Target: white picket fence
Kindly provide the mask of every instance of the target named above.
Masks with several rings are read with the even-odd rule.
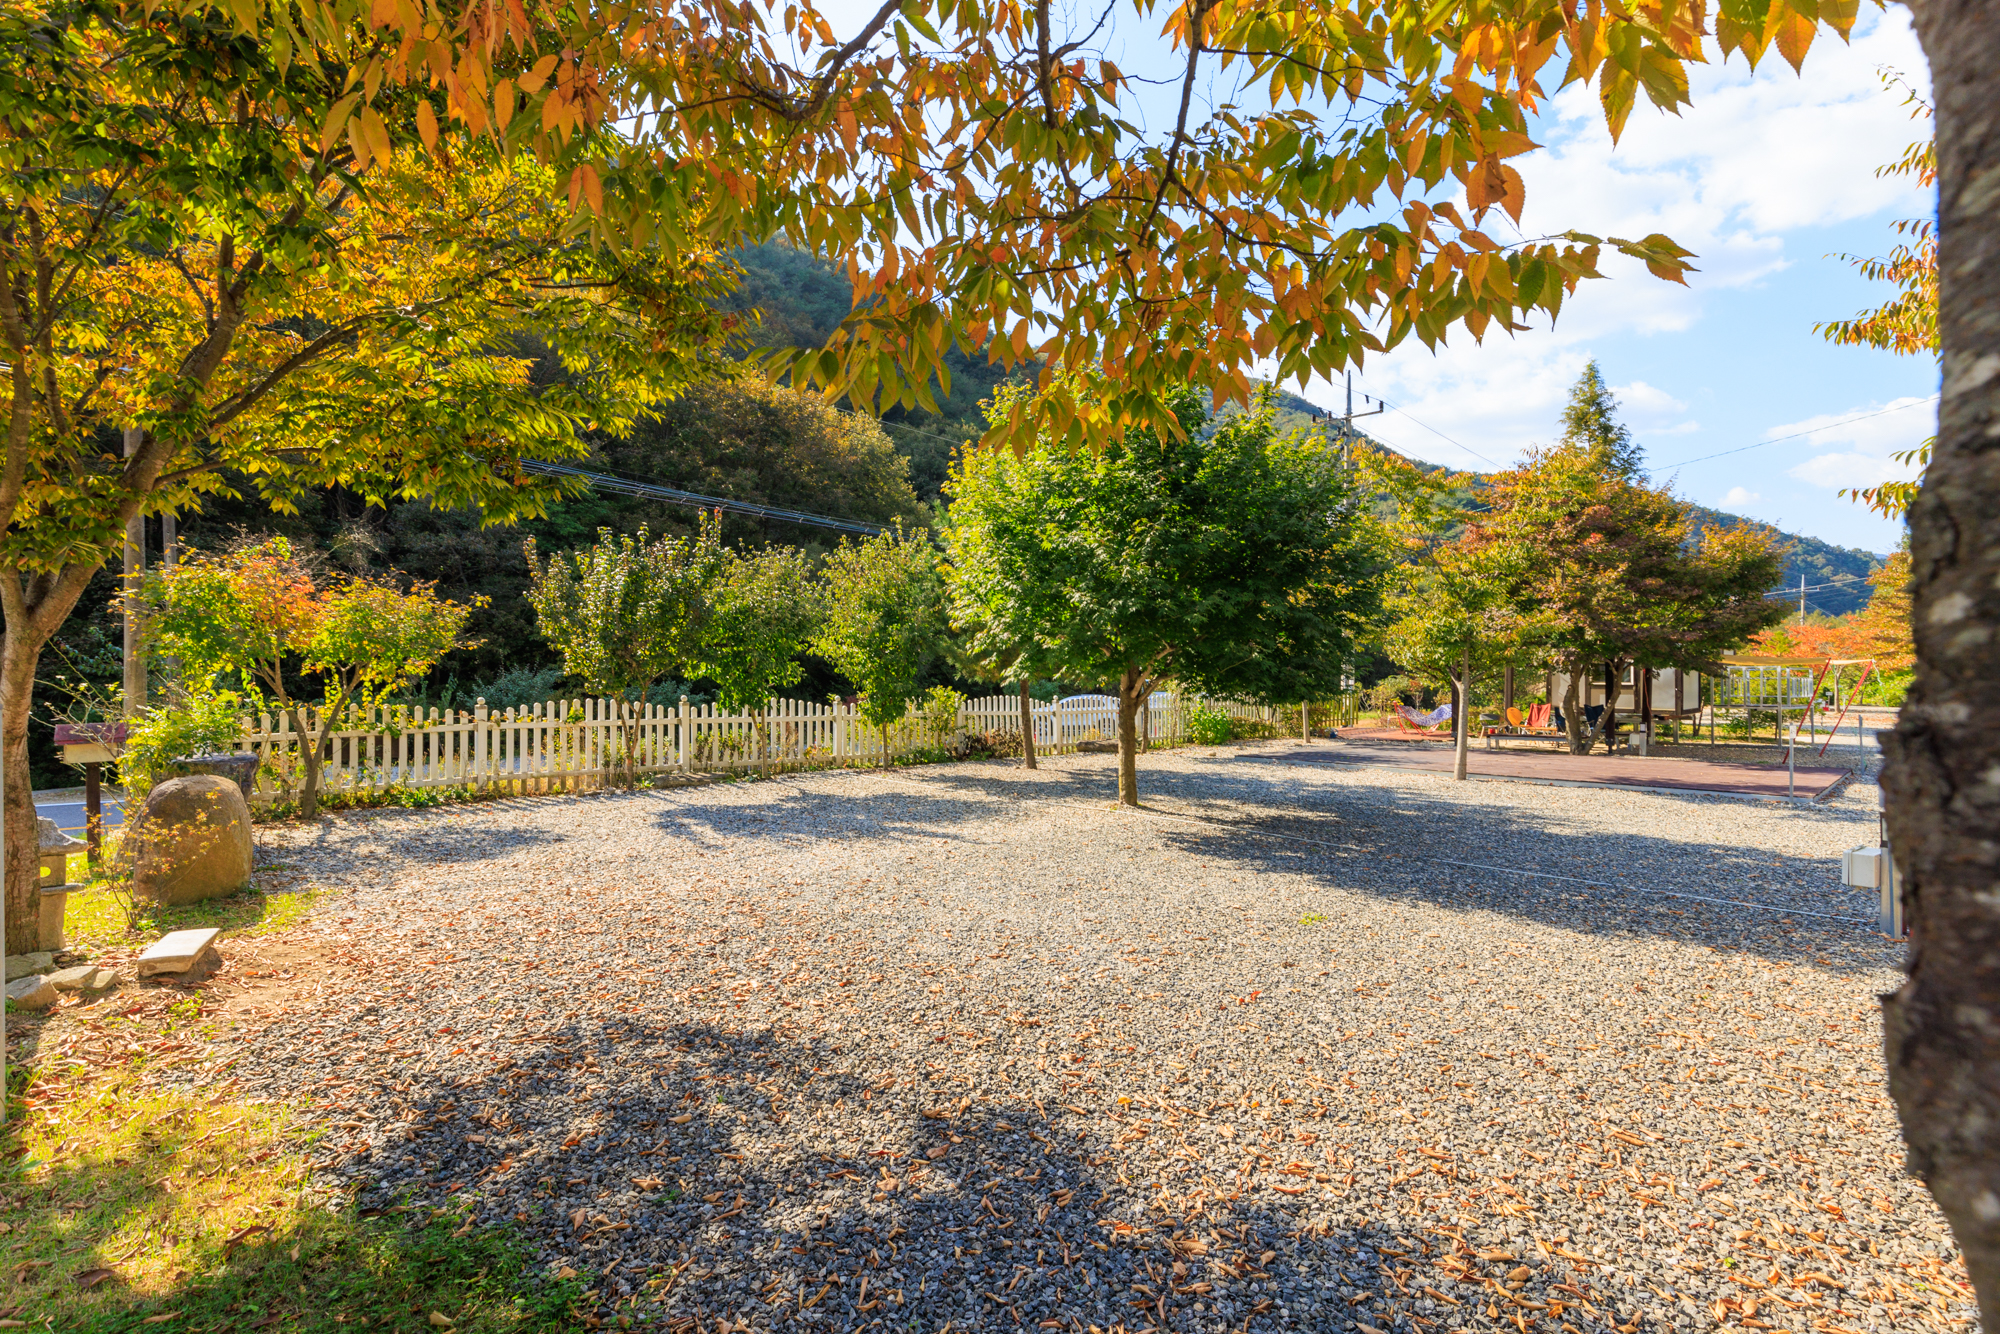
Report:
[[[764,713],[720,713],[713,705],[638,705],[603,699],[557,700],[495,712],[481,700],[471,711],[444,711],[395,705],[353,710],[330,734],[322,753],[322,792],[370,793],[394,786],[530,793],[579,790],[623,783],[630,754],[637,776],[880,765],[885,745],[893,758],[957,752],[970,737],[985,733],[1021,734],[1019,695],[1005,694],[967,700],[949,717],[928,716],[918,704],[885,734],[845,706],[775,698]],[[298,788],[303,766],[300,738],[284,715],[247,717],[238,747],[262,759],[252,799],[260,804],[288,800]],[[1063,754],[1116,735],[1115,702],[1074,699],[1031,706],[1037,753]],[[1175,744],[1185,737],[1185,705],[1178,696],[1162,691],[1140,713],[1141,738],[1151,744]],[[1233,702],[1209,701],[1233,717],[1269,726],[1298,713]],[[304,726],[316,732],[321,720],[309,712]]]

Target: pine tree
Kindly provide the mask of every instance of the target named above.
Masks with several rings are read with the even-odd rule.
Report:
[[[1632,438],[1629,429],[1616,419],[1617,400],[1610,392],[1593,358],[1574,386],[1563,414],[1562,446],[1602,453],[1607,474],[1638,483],[1643,479],[1643,450]]]

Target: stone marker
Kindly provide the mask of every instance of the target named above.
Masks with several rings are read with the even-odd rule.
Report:
[[[31,974],[47,973],[54,968],[53,953],[46,951],[39,951],[21,955],[7,956],[5,960],[5,980],[10,983]]]
[[[210,927],[183,930],[169,934],[146,949],[137,960],[136,971],[138,976],[145,977],[166,973],[184,973],[202,961],[203,957],[213,952],[219,929]]]
[[[5,985],[6,1000],[23,1009],[32,1010],[46,1009],[55,1003],[59,994],[57,989],[45,976],[28,976]]]
[[[211,775],[194,775],[161,782],[147,796],[131,836],[138,845],[132,878],[136,894],[161,904],[182,904],[235,893],[249,883],[252,861],[250,812],[240,789],[229,779]]]
[[[38,859],[40,881],[46,887],[67,883],[67,860],[70,853],[84,850],[88,844],[63,832],[51,817],[38,817]]]
[[[117,979],[116,971],[106,968],[86,965],[64,969],[49,975],[47,979],[61,991],[98,990],[114,985]]]
[[[193,775],[212,775],[230,779],[247,796],[254,782],[261,760],[255,753],[235,752],[184,756],[165,761],[159,768],[159,777],[177,777]]]

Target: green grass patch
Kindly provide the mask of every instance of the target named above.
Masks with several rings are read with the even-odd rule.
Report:
[[[69,893],[64,916],[65,935],[70,948],[88,953],[97,949],[147,944],[169,931],[198,927],[217,927],[230,934],[257,934],[285,929],[305,919],[322,892],[308,889],[268,892],[255,888],[230,896],[181,905],[140,904],[137,919],[128,918],[128,900],[101,881]],[[286,868],[259,867],[260,875]]]
[[[129,1074],[88,1084],[30,1087],[1,1161],[0,1317],[81,1334],[125,1334],[129,1331],[397,1331],[436,1334],[435,1313],[461,1334],[527,1334],[584,1327],[577,1282],[540,1279],[529,1271],[526,1248],[510,1230],[472,1227],[457,1213],[392,1211],[369,1217],[311,1191],[299,1133],[282,1110],[173,1092],[139,1092]]]

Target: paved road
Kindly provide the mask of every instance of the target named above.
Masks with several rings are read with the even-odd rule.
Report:
[[[37,801],[36,806],[38,815],[53,818],[64,831],[81,838],[85,831],[86,815],[84,802],[79,800]],[[114,828],[122,824],[122,809],[118,800],[107,794],[102,803],[103,824],[106,829]]]

